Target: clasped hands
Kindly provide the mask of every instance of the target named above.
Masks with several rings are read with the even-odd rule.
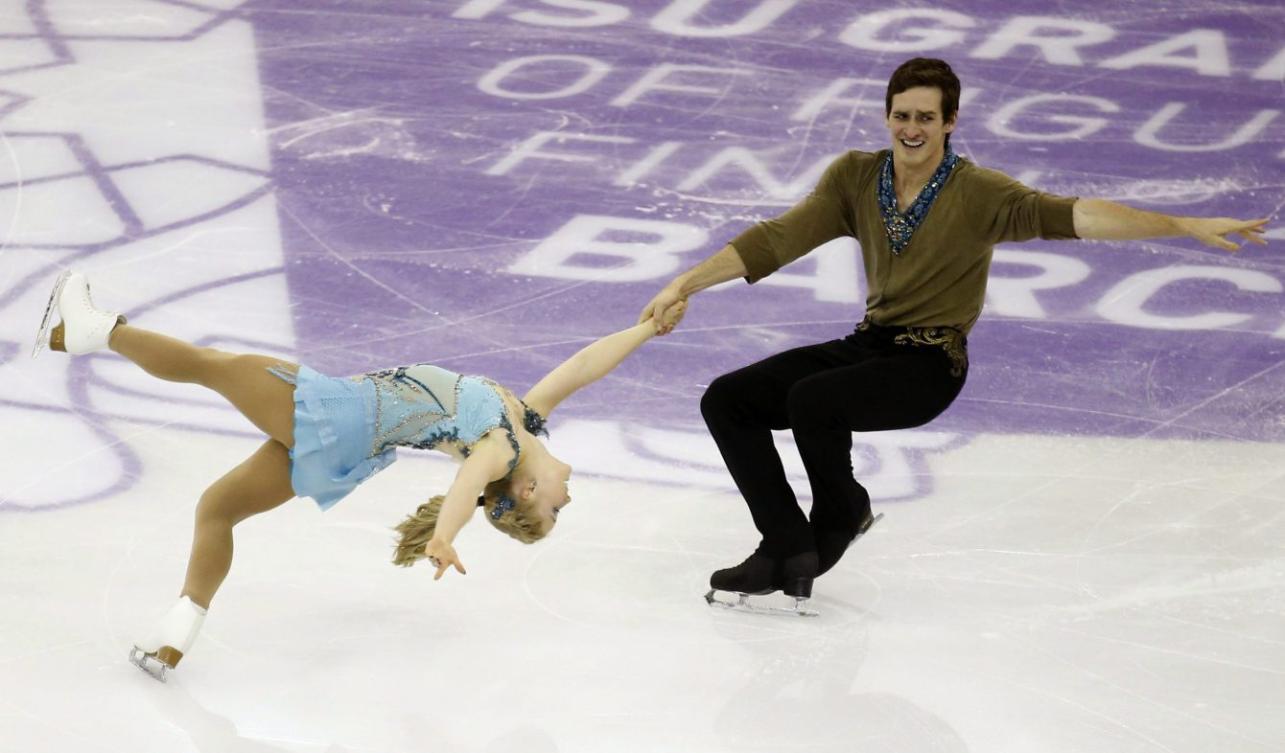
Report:
[[[687,299],[676,290],[667,286],[654,297],[641,312],[638,320],[638,324],[651,320],[655,326],[657,335],[665,335],[671,332],[681,321],[685,314],[687,306]]]

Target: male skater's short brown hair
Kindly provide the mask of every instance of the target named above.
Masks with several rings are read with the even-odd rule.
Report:
[[[943,123],[949,123],[954,120],[958,109],[961,87],[960,82],[948,63],[939,59],[917,57],[904,62],[893,73],[888,84],[885,103],[885,117],[890,116],[892,99],[895,95],[916,87],[934,87],[941,91],[941,101]],[[949,144],[949,132],[946,136],[946,143]]]

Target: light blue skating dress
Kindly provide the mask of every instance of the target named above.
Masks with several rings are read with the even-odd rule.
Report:
[[[326,511],[361,483],[395,461],[395,446],[430,450],[445,442],[453,443],[466,458],[477,440],[496,428],[503,428],[514,451],[509,471],[518,463],[519,446],[497,384],[485,378],[460,374],[425,363],[340,378],[325,376],[304,365],[295,373],[280,367],[268,371],[295,386],[294,447],[290,450],[292,487],[297,495],[311,497]],[[524,405],[524,427],[533,434],[545,433],[543,417]]]

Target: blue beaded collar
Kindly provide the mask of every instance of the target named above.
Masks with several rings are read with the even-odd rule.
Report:
[[[947,144],[944,157],[933,175],[904,214],[898,212],[893,169],[893,160],[891,151],[885,156],[879,177],[878,198],[883,223],[891,252],[895,255],[900,255],[910,241],[914,232],[922,222],[959,159]]]

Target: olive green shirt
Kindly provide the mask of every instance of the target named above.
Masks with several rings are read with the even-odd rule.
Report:
[[[1039,192],[1003,175],[961,157],[907,246],[898,257],[891,254],[878,203],[879,171],[887,150],[874,153],[851,151],[834,160],[809,196],[777,218],[758,223],[730,241],[747,268],[746,282],[755,282],[829,241],[842,236],[855,237],[861,246],[868,289],[866,314],[876,326],[949,327],[966,334],[981,314],[994,244],[1010,241],[1075,238],[1072,209],[1076,199]]]

